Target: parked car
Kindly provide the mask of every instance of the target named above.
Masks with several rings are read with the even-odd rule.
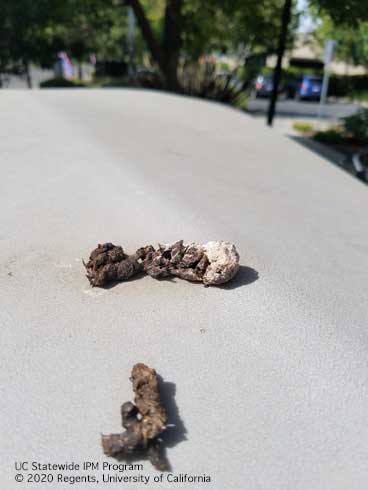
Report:
[[[271,94],[273,90],[273,76],[263,75],[259,75],[256,80],[254,88],[254,97],[270,97]],[[281,93],[284,91],[284,86],[280,83],[278,92]]]
[[[323,80],[321,76],[315,75],[304,75],[295,82],[287,85],[286,89],[288,97],[293,97],[297,100],[308,99],[320,99],[321,94],[322,90],[322,84]]]
[[[259,75],[256,80],[255,85],[255,89],[254,93],[255,97],[268,97],[271,95],[273,88],[273,81],[272,76],[269,76]]]

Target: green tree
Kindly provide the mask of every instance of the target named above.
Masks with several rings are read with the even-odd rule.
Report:
[[[100,0],[55,0],[51,2],[47,0],[0,0],[0,73],[13,72],[27,74],[28,85],[32,85],[29,73],[29,64],[34,63],[49,67],[53,64],[57,51],[66,50],[73,59],[78,62],[81,76],[81,63],[87,59],[89,54],[93,52],[97,54],[102,58],[124,58],[126,39],[126,22],[127,8],[123,9],[112,0],[108,1]]]
[[[361,22],[356,26],[336,23],[330,16],[324,14],[320,16],[320,23],[315,32],[315,36],[318,42],[323,46],[326,40],[331,38],[337,41],[336,54],[337,59],[353,65],[362,65],[368,67],[368,22]]]
[[[176,91],[180,90],[178,75],[179,61],[184,59],[195,61],[203,54],[215,50],[222,52],[228,51],[235,52],[241,44],[247,52],[274,52],[274,39],[279,29],[280,21],[278,13],[284,0],[262,0],[258,2],[251,0],[56,0],[52,2],[45,0],[0,0],[0,5],[3,14],[0,18],[0,44],[2,49],[1,68],[18,65],[25,67],[32,61],[47,65],[58,50],[65,49],[80,65],[90,52],[94,52],[101,57],[124,58],[125,54],[127,26],[127,7],[130,6],[134,11],[141,34],[152,60],[159,69],[167,89]]]
[[[43,37],[43,30],[48,24],[51,18],[59,18],[64,8],[62,0],[54,0],[51,4],[46,0],[0,0],[0,72],[3,73],[9,71],[26,72],[28,85],[32,83],[29,72],[29,65],[32,61],[41,59],[44,50]]]
[[[362,22],[368,21],[368,12],[366,0],[309,0],[309,8],[313,11],[320,13],[321,12],[331,16],[331,17],[337,25],[346,25],[350,24],[358,27]],[[272,125],[276,107],[277,98],[279,83],[281,77],[282,67],[282,62],[284,54],[287,35],[290,30],[291,20],[292,18],[291,13],[293,4],[292,0],[285,0],[282,12],[282,19],[278,47],[277,63],[274,71],[273,82],[273,91],[271,97],[267,120],[269,125]]]
[[[274,39],[280,29],[280,10],[283,4],[283,0],[263,0],[256,2],[248,0],[166,0],[161,2],[162,22],[153,26],[148,17],[149,2],[144,0],[126,0],[126,4],[130,5],[134,11],[143,36],[153,60],[159,68],[169,90],[180,90],[177,74],[180,56],[184,56],[194,60],[204,53],[214,48],[222,50],[236,50],[241,44],[250,52],[257,50],[269,53],[275,52]],[[158,24],[162,32],[157,31]]]
[[[331,16],[331,17],[337,25],[347,25],[356,26],[363,22],[368,21],[368,9],[366,0],[310,0],[309,4],[312,8],[316,8],[321,12],[326,13]]]

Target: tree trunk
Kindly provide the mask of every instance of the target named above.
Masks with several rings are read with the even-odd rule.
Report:
[[[150,24],[146,16],[143,8],[139,0],[127,0],[127,4],[130,5],[133,10],[134,14],[136,18],[144,39],[150,52],[153,59],[157,64],[162,72],[164,71],[164,58],[163,53],[161,47],[156,40]]]
[[[164,59],[164,72],[166,87],[169,91],[180,92],[180,84],[178,80],[178,69],[180,54],[182,43],[181,35],[182,31],[182,0],[167,0],[165,12],[163,45]]]
[[[30,71],[29,63],[28,61],[24,61],[24,67],[26,76],[26,80],[28,89],[32,89],[32,79]]]
[[[288,29],[291,17],[291,10],[292,0],[285,0],[282,13],[282,22],[278,46],[277,55],[277,62],[274,70],[273,79],[273,88],[269,108],[267,122],[269,126],[272,126],[275,112],[278,95],[278,91],[280,82],[282,69],[282,62],[285,50],[288,32]]]
[[[151,54],[153,61],[157,63],[164,79],[166,89],[172,91],[176,92],[180,91],[180,85],[178,79],[178,68],[180,52],[182,45],[181,32],[182,34],[182,8],[183,0],[166,0],[163,39],[162,47],[157,41],[155,37],[150,24],[146,16],[143,8],[139,0],[127,0],[127,3],[133,10],[144,39]]]

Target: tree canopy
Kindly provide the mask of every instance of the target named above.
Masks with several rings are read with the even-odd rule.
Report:
[[[320,23],[316,29],[315,36],[322,46],[327,39],[333,39],[337,41],[336,50],[336,58],[341,61],[354,65],[362,65],[368,67],[368,22],[360,22],[357,26],[353,26],[345,24],[338,24],[329,16],[324,14]]]
[[[214,51],[222,53],[276,53],[277,41],[281,28],[281,13],[286,0],[176,0],[52,0],[0,0],[0,71],[21,69],[31,62],[47,65],[51,64],[58,50],[66,49],[70,56],[79,62],[87,59],[90,53],[95,53],[99,59],[123,59],[126,55],[127,17],[128,6],[132,8],[137,20],[136,53],[140,58],[145,51],[159,70],[167,87],[173,90],[179,90],[177,75],[180,60],[196,61],[203,55]],[[323,15],[332,20],[325,26],[342,26],[339,35],[352,60],[365,56],[367,27],[361,23],[367,20],[368,10],[364,0],[310,0],[310,5],[317,15]],[[288,28],[289,43],[297,25],[296,1],[294,1],[291,18]],[[344,26],[354,25],[354,33]]]

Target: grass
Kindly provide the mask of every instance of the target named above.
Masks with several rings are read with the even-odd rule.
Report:
[[[309,134],[313,132],[314,130],[314,126],[310,123],[307,122],[295,121],[292,126],[294,130],[304,134]]]
[[[363,102],[364,102],[368,103],[368,90],[366,91],[356,91],[352,92],[351,97],[350,97],[352,101]]]

